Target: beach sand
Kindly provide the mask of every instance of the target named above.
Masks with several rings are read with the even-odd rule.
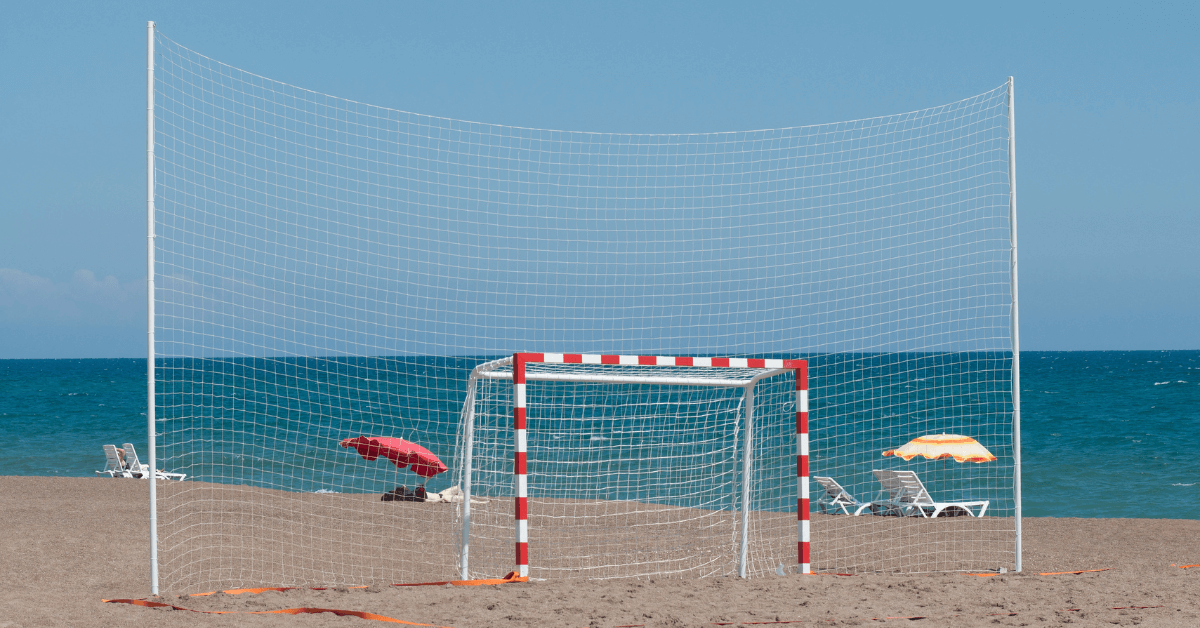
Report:
[[[1200,563],[1200,520],[1028,518],[1024,520],[1024,573],[983,577],[953,574],[922,575],[768,576],[763,578],[563,580],[476,587],[396,587],[375,585],[365,589],[312,590],[190,597],[166,589],[158,600],[196,610],[241,611],[237,614],[209,614],[102,603],[101,598],[148,598],[148,491],[145,481],[80,478],[0,477],[0,500],[5,530],[0,537],[0,628],[71,625],[237,626],[384,625],[363,619],[330,615],[250,615],[243,612],[308,607],[362,611],[411,622],[459,628],[482,626],[675,626],[752,625],[756,622],[803,622],[771,625],[908,623],[898,617],[926,617],[918,623],[937,626],[1109,625],[1200,626],[1200,567],[1184,569],[1179,566]],[[445,517],[425,504],[400,504],[405,507],[426,508],[431,523],[392,537],[347,539],[346,545],[326,547],[327,556],[294,557],[283,568],[273,564],[288,546],[288,534],[305,534],[305,521],[272,522],[274,514],[259,507],[252,522],[233,510],[223,519],[208,512],[205,533],[219,532],[222,526],[244,524],[271,530],[272,543],[249,548],[246,559],[267,573],[283,569],[293,577],[310,579],[326,559],[380,543],[406,543],[409,551],[453,541],[432,518]],[[428,574],[442,573],[445,561],[430,560]],[[1105,571],[1060,575],[1038,573],[1109,568]],[[185,483],[164,490],[211,490]],[[978,525],[962,518],[934,525]],[[184,522],[178,511],[159,514]],[[349,508],[335,517],[355,516]],[[319,495],[294,499],[330,499]]]

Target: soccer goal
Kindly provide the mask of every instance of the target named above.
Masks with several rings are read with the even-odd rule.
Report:
[[[471,372],[459,430],[460,463],[455,479],[466,495],[459,521],[462,541],[459,559],[460,577],[493,577],[515,570],[520,576],[588,578],[667,576],[758,575],[809,570],[807,365],[803,360],[531,353],[517,353],[513,357],[482,363]]]

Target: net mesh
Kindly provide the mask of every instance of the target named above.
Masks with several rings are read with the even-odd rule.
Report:
[[[805,358],[810,363],[812,475],[830,476],[864,503],[880,491],[873,469],[914,469],[937,501],[988,501],[986,517],[940,518],[813,514],[813,569],[929,571],[1012,567],[1014,533],[1007,85],[948,105],[866,120],[759,131],[662,135],[573,132],[512,127],[420,115],[341,99],[274,81],[210,59],[157,33],[154,63],[156,432],[159,467],[189,476],[159,490],[160,570],[164,591],[192,591],[253,585],[349,585],[445,579],[456,575],[458,502],[380,502],[381,493],[424,480],[383,460],[368,461],[338,443],[357,436],[395,436],[426,446],[453,470],[461,463],[458,428],[472,367],[516,351]],[[556,517],[592,520],[595,509],[664,507],[639,493],[654,474],[624,477],[614,455],[684,455],[697,479],[660,481],[689,490],[681,527],[729,519],[725,474],[733,444],[711,436],[737,425],[735,401],[716,387],[700,391],[538,382],[542,402],[575,418],[540,430],[591,448],[577,452],[593,471],[569,476],[591,506],[563,505]],[[999,459],[983,465],[880,456],[916,436],[944,432],[975,437]],[[611,550],[597,538],[641,529],[607,523],[556,563],[534,542],[530,565],[562,571],[608,563]],[[568,408],[598,395],[637,421],[676,416],[643,442],[589,439],[628,428]],[[640,537],[649,553],[612,573],[716,574],[729,566],[674,562],[656,549],[670,544]],[[793,455],[786,438],[764,435],[758,456],[766,466]],[[457,480],[452,471],[427,480],[430,493],[452,488]],[[484,404],[503,405],[503,384],[494,384]],[[761,505],[764,518],[796,508],[791,506]],[[760,572],[776,559],[764,549]]]

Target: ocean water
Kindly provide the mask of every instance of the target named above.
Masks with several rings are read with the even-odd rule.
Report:
[[[265,361],[233,361],[198,378],[186,361],[165,364],[160,415],[173,432],[169,445],[160,452],[168,468],[188,467],[200,479],[251,483],[290,490],[378,490],[392,487],[400,476],[388,467],[330,453],[329,443],[348,434],[370,433],[382,413],[457,415],[463,391],[431,388],[435,381],[463,381],[476,360],[437,358],[378,359],[348,361],[304,360],[269,367]],[[1105,352],[1026,352],[1022,354],[1022,451],[1023,505],[1026,516],[1200,518],[1200,464],[1195,463],[1195,449],[1200,440],[1200,351],[1113,351]],[[0,475],[89,476],[104,465],[101,444],[132,442],[146,460],[145,360],[116,359],[108,360],[0,360]],[[240,431],[237,451],[187,446],[213,430]],[[454,421],[442,419],[440,433],[422,435],[435,451],[454,451]],[[219,401],[205,416],[183,411],[195,394]],[[938,373],[967,394],[979,394],[980,383],[954,380],[953,367],[942,365]],[[835,403],[838,393],[832,376],[827,376],[824,400],[813,403]],[[294,444],[288,452],[256,448],[257,443],[284,441]],[[286,468],[302,459],[310,474],[298,481]],[[306,416],[312,433],[298,434],[289,416]],[[251,424],[236,419],[247,414],[276,417]],[[306,379],[320,382],[302,389],[289,383]],[[220,477],[203,478],[206,468],[222,469]],[[938,461],[951,470],[974,469]],[[357,473],[346,474],[347,465],[354,465]],[[588,440],[610,438],[597,433]]]
[[[1031,516],[1131,517],[1200,519],[1200,465],[1195,454],[1200,443],[1200,351],[1112,351],[1108,352],[1028,352],[1021,355],[1022,423],[1022,471],[1025,512]]]

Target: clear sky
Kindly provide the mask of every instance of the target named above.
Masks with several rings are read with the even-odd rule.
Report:
[[[479,3],[125,2],[117,6],[46,2],[8,6],[0,30],[0,358],[145,356],[145,22],[154,19],[165,36],[223,62],[299,86],[372,104],[440,116],[529,127],[640,133],[727,131],[804,125],[899,113],[956,101],[1016,78],[1022,341],[1023,349],[1200,349],[1200,77],[1199,11],[1194,4],[869,4],[843,8],[793,3],[534,4],[500,7]]]

